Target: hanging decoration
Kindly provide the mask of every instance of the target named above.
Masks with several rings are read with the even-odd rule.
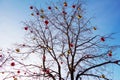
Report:
[[[73,5],[72,4],[72,8],[75,8],[77,6]]]
[[[28,27],[24,27],[24,30],[28,30]]]
[[[48,20],[45,20],[44,24],[45,23],[47,26],[49,24]]]
[[[30,32],[31,33],[33,33],[32,29]]]
[[[34,13],[31,13],[31,16],[34,16]]]
[[[17,80],[17,78],[14,78],[14,80]]]
[[[0,54],[0,59],[2,56],[2,54]]]
[[[75,46],[71,43],[68,45],[71,47]]]
[[[44,19],[44,17],[45,16],[41,15],[40,18]]]
[[[92,28],[95,30],[97,30],[97,28],[95,27]]]
[[[16,52],[20,52],[20,48],[19,50],[17,47]]]
[[[79,8],[78,6],[77,10],[81,10],[80,6]]]
[[[49,74],[50,72],[50,70],[48,69],[46,69],[46,74]]]
[[[55,9],[58,9],[57,5],[56,7],[55,5]]]
[[[33,9],[33,6],[30,6],[30,9]]]
[[[15,66],[15,63],[13,62],[9,65],[14,66]]]
[[[20,71],[20,70],[18,70],[17,72],[19,75]]]
[[[111,58],[112,54],[112,52],[111,49],[108,53],[108,57],[109,55]]]
[[[34,36],[33,40],[37,39],[35,38]]]
[[[80,15],[77,16],[78,20],[79,19],[83,17]]]
[[[64,56],[64,54],[62,52],[59,56],[62,57],[60,56]]]
[[[67,6],[67,2],[64,2],[64,6],[66,7]]]
[[[105,41],[105,38],[103,37],[102,36],[100,40],[103,42]]]
[[[68,13],[64,11],[62,13],[65,15]]]
[[[44,10],[42,9],[39,11],[42,13],[44,13]]]
[[[4,72],[1,73],[4,74]]]
[[[99,77],[101,78],[105,78],[105,75],[103,74]]]
[[[67,53],[70,54],[71,52],[72,51],[68,50]]]
[[[36,15],[39,15],[39,12],[37,12]]]
[[[51,10],[51,7],[49,5],[48,10]]]
[[[60,63],[63,64],[62,60]]]

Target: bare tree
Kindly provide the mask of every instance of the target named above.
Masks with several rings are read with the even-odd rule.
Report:
[[[7,74],[3,80],[5,80],[9,78],[14,78],[14,80],[17,80],[18,78],[26,80],[32,79],[37,80],[110,80],[110,76],[106,76],[106,70],[107,72],[106,66],[113,65],[119,65],[120,59],[116,59],[114,56],[114,51],[120,46],[118,45],[111,45],[107,44],[111,38],[113,33],[108,35],[97,35],[93,32],[97,30],[97,28],[92,26],[89,24],[91,19],[92,18],[86,18],[83,5],[81,0],[77,0],[77,1],[73,3],[64,1],[64,2],[60,1],[57,5],[51,2],[51,6],[47,6],[49,7],[44,9],[39,9],[34,6],[30,6],[31,12],[32,10],[31,16],[33,16],[32,20],[24,22],[25,28],[24,26],[24,30],[28,33],[25,36],[25,43],[21,44],[17,44],[17,48],[10,50],[8,50],[8,56],[9,58],[4,59],[2,62],[1,66],[2,66],[7,63],[9,63],[10,67],[12,67],[12,69],[8,71],[4,72],[4,74],[7,73]]]

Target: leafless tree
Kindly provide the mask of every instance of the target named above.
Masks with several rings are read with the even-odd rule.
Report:
[[[120,59],[116,59],[114,55],[114,51],[120,46],[118,45],[109,45],[108,43],[110,39],[111,41],[112,35],[114,33],[107,35],[97,35],[93,33],[98,29],[94,26],[91,26],[90,23],[91,18],[86,17],[85,12],[82,1],[80,0],[76,0],[74,3],[65,1],[61,1],[57,4],[53,3],[52,2],[50,6],[43,8],[45,9],[39,9],[34,6],[30,6],[32,19],[29,21],[24,22],[25,27],[24,28],[27,34],[25,36],[25,42],[22,44],[17,44],[17,47],[11,50],[8,50],[8,57],[10,57],[3,60],[1,66],[9,62],[9,66],[13,68],[9,71],[4,72],[4,74],[7,73],[7,74],[3,80],[5,80],[9,78],[14,78],[14,80],[18,78],[26,80],[57,80],[110,80],[110,77],[106,75],[107,73],[108,75],[106,66],[113,65],[117,65],[119,66]]]

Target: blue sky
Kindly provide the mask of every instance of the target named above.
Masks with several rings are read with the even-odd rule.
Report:
[[[31,16],[30,15],[31,11],[30,13],[29,6],[32,5],[37,5],[37,7],[44,7],[44,3],[50,0],[1,0],[0,1],[0,48],[12,47],[11,46],[12,44],[17,42],[18,43],[23,41],[24,31],[22,27],[24,27],[21,22],[22,21],[28,20]],[[119,8],[120,4],[120,0],[86,0],[86,4],[85,2],[86,8],[87,10],[86,11],[88,16],[92,16],[96,17],[92,20],[92,24],[98,27],[97,35],[98,34],[105,34],[113,32],[115,32],[119,33],[114,36],[115,38],[114,42],[111,43],[116,44],[120,44],[120,10]],[[119,78],[119,80],[120,80],[119,74],[118,76],[119,71],[118,73],[118,71],[115,72],[118,74],[114,74],[116,75],[114,80],[116,80],[116,78]],[[118,69],[118,66],[117,68],[114,69]],[[118,70],[120,71],[120,69]],[[52,1],[54,0],[51,0]]]

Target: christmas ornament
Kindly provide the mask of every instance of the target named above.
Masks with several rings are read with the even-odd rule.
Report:
[[[77,8],[77,10],[81,10],[81,8]]]
[[[62,60],[61,63],[62,64],[63,64]]]
[[[4,72],[1,73],[4,74]]]
[[[111,58],[112,54],[112,51],[109,51],[108,53],[108,57],[109,55]]]
[[[16,52],[20,52],[20,48],[19,50],[17,47]]]
[[[72,8],[75,8],[77,6],[73,5],[72,4]]]
[[[30,32],[33,33],[32,29]]]
[[[39,12],[37,12],[36,15],[39,15]]]
[[[104,42],[105,40],[105,38],[103,37],[101,37],[101,41]]]
[[[49,5],[48,9],[51,10],[51,7]]]
[[[0,59],[2,56],[2,54],[0,54]]]
[[[49,74],[50,72],[50,70],[48,69],[46,69],[46,74]]]
[[[17,78],[14,78],[14,80],[17,80]]]
[[[80,15],[77,16],[78,20],[79,19],[83,17]]]
[[[65,15],[68,13],[64,11],[62,13]]]
[[[34,16],[34,13],[31,13],[31,16]]]
[[[93,27],[94,30],[96,30],[96,27]]]
[[[20,70],[18,70],[17,72],[19,75],[20,71]]]
[[[33,9],[33,6],[30,6],[30,9]]]
[[[99,77],[101,78],[105,78],[105,75],[103,74]]]
[[[57,5],[56,7],[55,5],[55,9],[58,9]]]
[[[45,20],[44,24],[45,23],[47,26],[49,24],[48,20]]]
[[[61,53],[60,56],[63,56],[65,54]]]
[[[67,3],[65,1],[64,4],[65,8],[67,5]]]
[[[28,27],[24,27],[24,30],[28,30]]]
[[[71,48],[72,47],[75,46],[71,43],[69,44]]]
[[[42,9],[39,11],[42,13],[44,13],[44,10]]]
[[[72,51],[68,50],[67,53],[70,54],[71,52]]]
[[[45,16],[41,15],[40,18],[44,19],[44,17]]]
[[[13,62],[12,61],[11,66],[15,66],[15,63]]]

